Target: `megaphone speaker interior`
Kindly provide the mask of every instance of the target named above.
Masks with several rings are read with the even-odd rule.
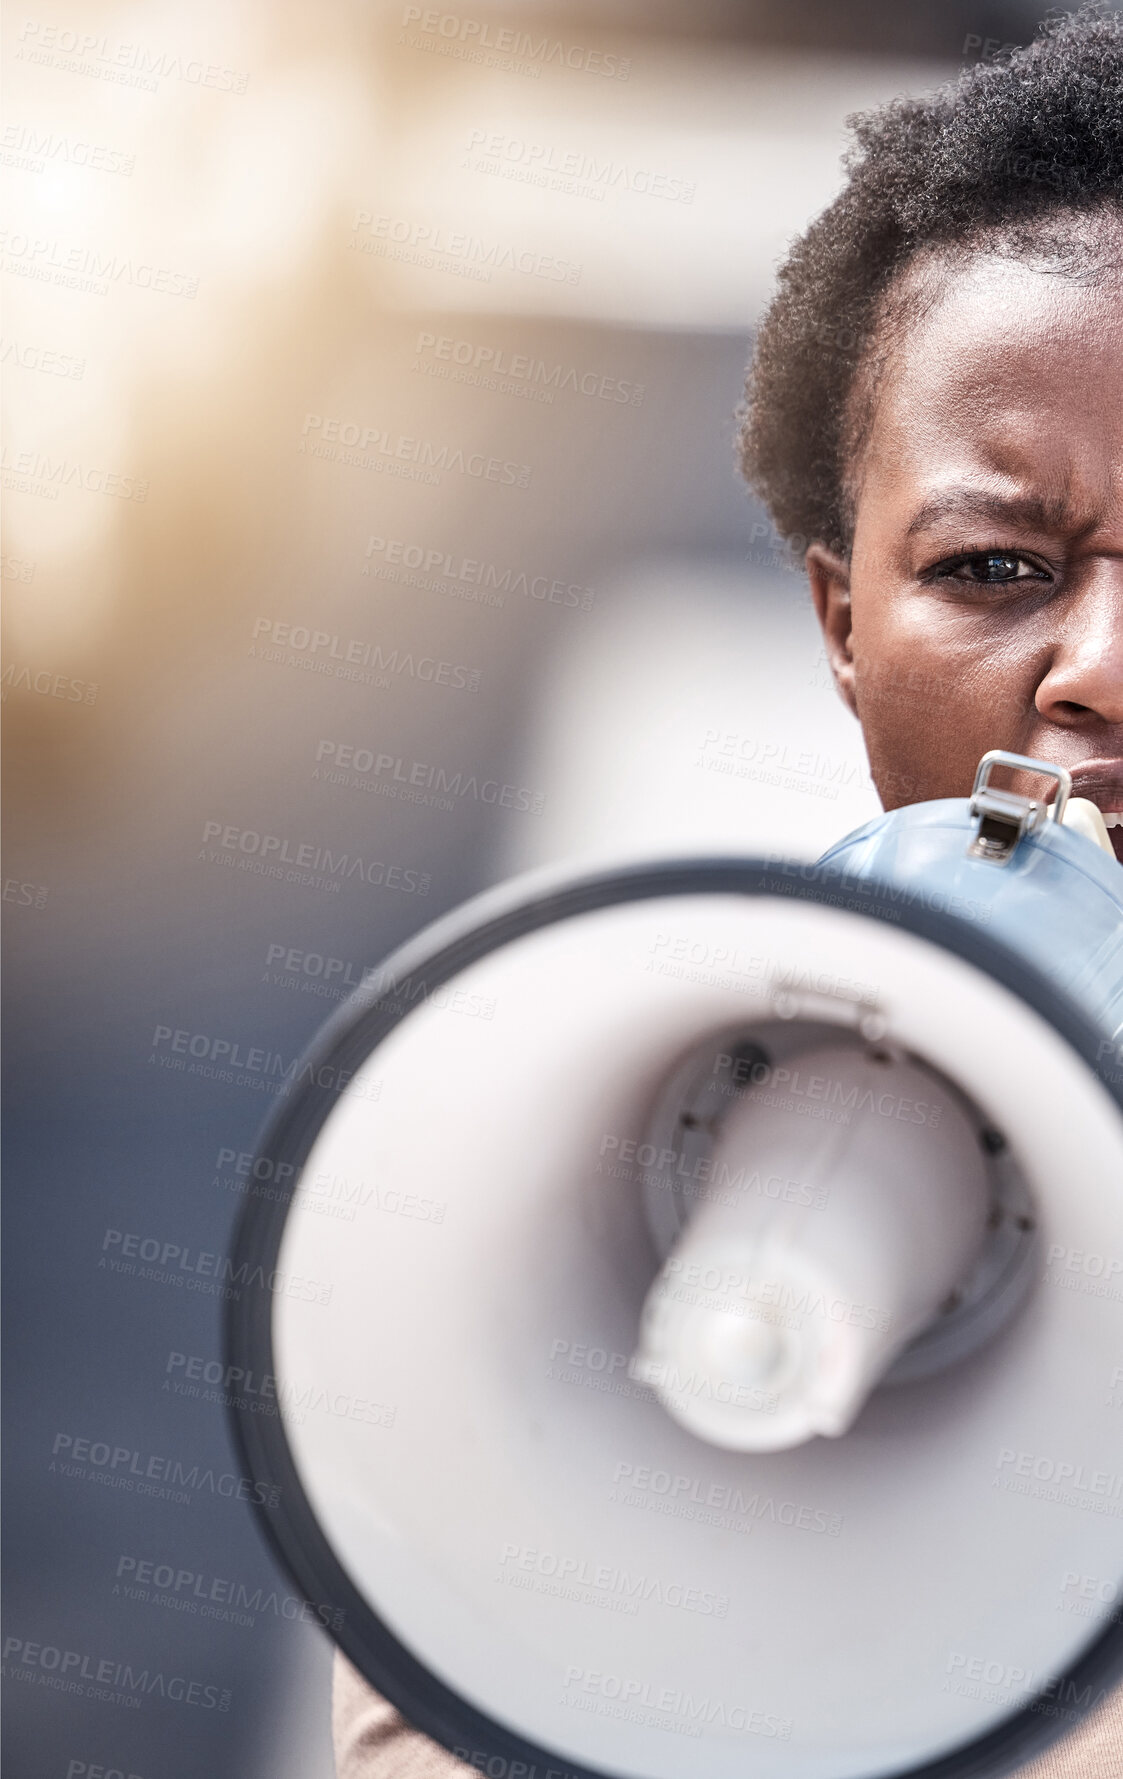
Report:
[[[235,1260],[265,1269],[271,1285],[230,1305],[230,1360],[274,1385],[274,1414],[235,1410],[237,1433],[274,1545],[307,1598],[336,1609],[335,1639],[358,1669],[421,1729],[495,1779],[888,1779],[957,1779],[1011,1771],[1103,1696],[1123,1667],[1123,1462],[1113,1376],[1123,1282],[1123,1087],[1104,1025],[986,923],[824,871],[715,859],[645,867],[482,898],[408,946],[330,1022],[263,1140],[273,1192],[247,1200]]]

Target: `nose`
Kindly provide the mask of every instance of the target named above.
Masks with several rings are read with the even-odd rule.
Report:
[[[1123,559],[1106,560],[1067,604],[1047,671],[1038,685],[1035,702],[1038,713],[1051,723],[1066,728],[1085,726],[1090,720],[1112,727],[1123,726]]]

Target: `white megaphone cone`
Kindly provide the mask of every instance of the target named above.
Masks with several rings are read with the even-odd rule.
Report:
[[[988,1779],[1014,1769],[1100,1701],[1123,1672],[1123,1348],[1123,873],[1092,836],[1065,830],[1066,774],[1007,756],[1058,781],[1055,806],[993,790],[986,760],[974,796],[899,811],[849,839],[821,866],[739,859],[670,861],[570,883],[540,879],[479,900],[408,945],[330,1021],[269,1125],[233,1259],[249,1286],[229,1304],[228,1362],[271,1381],[271,1398],[234,1407],[235,1432],[266,1532],[307,1600],[321,1603],[344,1653],[417,1727],[495,1779]]]

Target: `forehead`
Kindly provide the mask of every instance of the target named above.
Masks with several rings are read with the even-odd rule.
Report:
[[[950,474],[1011,477],[1081,491],[1098,506],[1105,497],[1123,500],[1123,257],[1094,280],[1077,278],[1061,269],[989,252],[962,259],[928,263],[909,270],[875,396],[861,473],[863,499],[879,485],[914,483]]]

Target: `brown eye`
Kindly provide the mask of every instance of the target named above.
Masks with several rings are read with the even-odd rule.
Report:
[[[1042,571],[1024,557],[1014,553],[993,551],[968,555],[949,565],[946,571],[952,578],[966,579],[982,583],[996,584],[1029,578],[1046,579]]]

